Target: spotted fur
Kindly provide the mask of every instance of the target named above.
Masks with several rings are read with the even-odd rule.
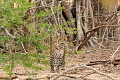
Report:
[[[57,38],[59,39],[57,40],[54,42],[53,42],[51,50],[52,50],[50,54],[50,60],[51,72],[54,73],[58,73],[60,69],[61,70],[64,69],[65,65],[65,39],[63,37],[59,37],[61,38]]]

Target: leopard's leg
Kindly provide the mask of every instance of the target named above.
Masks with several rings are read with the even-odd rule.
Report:
[[[54,66],[54,57],[50,57],[50,66],[51,70],[50,71],[51,73],[55,73]]]
[[[55,73],[58,73],[59,71],[59,59],[54,59],[55,63],[54,61],[54,69]]]
[[[61,70],[65,70],[65,55],[64,53],[61,59]]]

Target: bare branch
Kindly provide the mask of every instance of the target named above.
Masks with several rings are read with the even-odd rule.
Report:
[[[113,78],[113,77],[108,75],[108,74],[101,72],[89,66],[86,65],[88,64],[79,64],[69,69],[62,72],[56,76],[53,77],[49,80],[55,80],[61,76],[68,72],[76,69],[77,68],[84,67],[92,70],[99,74],[107,77],[112,80],[118,80],[120,79]]]
[[[9,33],[9,32],[4,26],[0,26],[0,28],[4,30],[7,35],[13,39],[17,38],[16,37]]]
[[[103,75],[111,79],[112,80],[117,80],[111,76],[109,76],[109,75],[99,71],[89,66],[84,65],[84,67],[85,67],[92,70],[101,75]]]
[[[27,52],[23,43],[21,42],[22,47],[25,53],[27,53]]]
[[[111,58],[111,62],[113,62],[115,59],[115,55],[119,49],[120,47],[120,46],[119,46],[110,58]]]

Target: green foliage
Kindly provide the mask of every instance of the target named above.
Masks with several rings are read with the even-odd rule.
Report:
[[[40,13],[35,15],[37,16],[35,17],[42,17],[40,18],[50,16],[54,14],[49,10],[43,11],[44,10],[40,11]],[[64,9],[64,7],[60,7],[58,10],[58,7],[53,7],[53,9],[54,13],[58,13],[57,12]]]
[[[65,26],[68,25],[76,21],[74,20],[70,21],[68,21],[66,22],[68,23],[64,22],[56,27],[59,29],[60,29],[64,30],[67,34],[76,34],[77,32],[77,28],[73,28],[67,27]]]
[[[5,27],[10,27],[16,24],[24,24],[25,21],[21,18],[25,15],[24,14],[23,12],[29,7],[33,5],[33,3],[28,3],[28,0],[0,0],[0,19],[1,17],[0,21],[0,25],[7,26]],[[14,4],[18,5],[17,6],[17,8],[14,8]]]
[[[24,66],[25,67],[37,70],[41,70],[43,68],[41,66],[37,66],[36,63],[40,64],[44,64],[48,65],[49,61],[49,60],[46,59],[46,55],[48,54],[36,54],[28,53],[24,54],[18,53],[10,55],[10,53],[8,54],[3,54],[5,55],[1,54],[0,55],[1,59],[0,57],[0,63],[3,64],[1,63],[5,64],[7,64],[3,66],[3,69],[10,75],[12,75],[12,70],[16,64],[17,65],[20,64]],[[38,60],[41,59],[40,61]]]
[[[76,54],[82,54],[82,51],[80,50],[76,52],[78,53]]]
[[[64,27],[63,29],[67,32],[65,33],[72,34],[76,34],[77,32],[77,28],[68,28]]]
[[[47,33],[51,33],[52,30],[45,31],[45,27],[46,29],[49,25],[49,24],[43,21],[40,25],[41,33],[39,34],[37,34],[33,28],[32,29],[33,25],[33,24],[28,25],[30,26],[29,29],[31,30],[31,34],[29,34],[29,35],[25,37],[26,36],[17,36],[16,34],[16,41],[15,39],[16,46],[20,47],[21,43],[25,43],[24,44],[25,47],[27,44],[33,44],[35,45],[37,50],[41,50],[39,49],[45,50],[47,50],[40,54],[34,53],[28,53],[22,54],[18,52],[19,53],[6,53],[4,54],[0,53],[0,63],[5,65],[3,67],[3,68],[11,77],[13,71],[12,71],[15,65],[19,64],[24,66],[25,67],[31,68],[37,70],[41,70],[42,68],[43,67],[37,65],[39,64],[43,64],[48,65],[49,61],[50,60],[46,59],[46,54],[47,56],[46,52],[48,51],[49,47],[49,46],[46,47],[42,42],[48,37],[51,35]],[[28,0],[0,0],[0,26],[4,26],[8,29],[10,29],[15,26],[18,25],[24,25],[25,23],[25,21],[21,18],[24,16],[24,12],[29,8],[27,7],[31,7],[35,4],[31,3],[28,3]],[[5,45],[2,43],[8,43],[7,48],[8,46],[7,50],[10,52],[12,48],[10,47],[14,45],[11,43],[15,40],[10,39],[9,37],[0,35],[0,43],[1,41],[0,45]],[[44,13],[39,16],[46,16],[50,15],[49,10],[46,15],[45,13],[44,15]],[[14,8],[14,4],[16,4],[18,5],[17,8]]]
[[[3,67],[3,70],[7,72],[7,74],[11,76],[13,74],[11,70],[11,67],[13,67],[13,64],[9,64],[9,65]]]
[[[7,63],[9,60],[8,56],[10,56],[8,54],[2,55],[4,54],[0,53],[0,63]]]

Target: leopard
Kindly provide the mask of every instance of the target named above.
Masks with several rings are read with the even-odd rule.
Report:
[[[50,56],[50,61],[51,73],[59,73],[60,70],[64,70],[65,68],[65,46],[67,39],[65,36],[60,36],[56,39],[58,40],[53,40],[52,42]]]

